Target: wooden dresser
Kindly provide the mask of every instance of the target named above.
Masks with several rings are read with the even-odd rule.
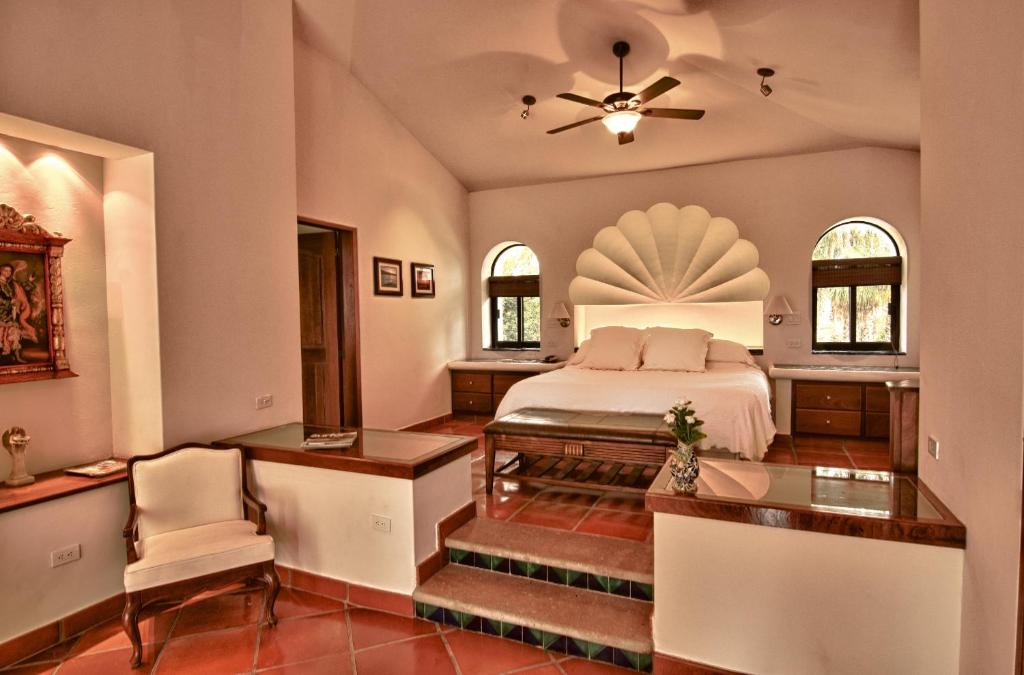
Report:
[[[529,377],[561,368],[565,365],[564,361],[546,363],[539,360],[522,359],[513,361],[492,359],[471,359],[450,362],[448,366],[451,378],[452,408],[453,413],[465,413],[487,415],[493,415],[505,394],[514,384]]]
[[[797,434],[818,434],[883,439],[889,437],[889,420],[890,398],[885,383],[859,382],[801,381],[793,381],[793,431]]]

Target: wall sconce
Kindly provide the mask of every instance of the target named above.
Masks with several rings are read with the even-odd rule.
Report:
[[[559,302],[554,308],[549,315],[549,318],[558,320],[561,327],[565,328],[569,326],[571,317],[564,302]]]
[[[769,324],[777,326],[781,324],[784,316],[792,315],[795,313],[784,295],[776,295],[770,300],[765,309],[765,313],[768,317]]]

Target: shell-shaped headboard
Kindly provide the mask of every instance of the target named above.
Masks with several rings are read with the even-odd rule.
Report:
[[[735,302],[763,300],[769,292],[770,282],[766,273],[758,267],[759,253],[751,242],[740,238],[737,226],[728,218],[711,216],[705,208],[693,205],[679,208],[669,203],[657,203],[645,211],[634,210],[623,214],[616,225],[603,228],[595,236],[593,246],[579,255],[576,265],[577,275],[569,285],[569,298],[575,305],[615,305],[630,304]]]

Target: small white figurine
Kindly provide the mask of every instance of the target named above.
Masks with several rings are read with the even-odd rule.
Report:
[[[15,426],[4,432],[2,438],[2,443],[12,458],[11,472],[5,483],[10,486],[20,486],[34,483],[35,477],[27,473],[25,463],[25,454],[27,446],[31,438],[23,428]]]

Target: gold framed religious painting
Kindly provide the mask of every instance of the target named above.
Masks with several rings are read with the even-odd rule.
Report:
[[[37,224],[33,216],[20,213],[10,205],[0,204],[0,384],[45,379],[55,379],[75,376],[68,362],[65,342],[63,277],[61,266],[64,247],[70,240],[57,233],[52,234]]]

